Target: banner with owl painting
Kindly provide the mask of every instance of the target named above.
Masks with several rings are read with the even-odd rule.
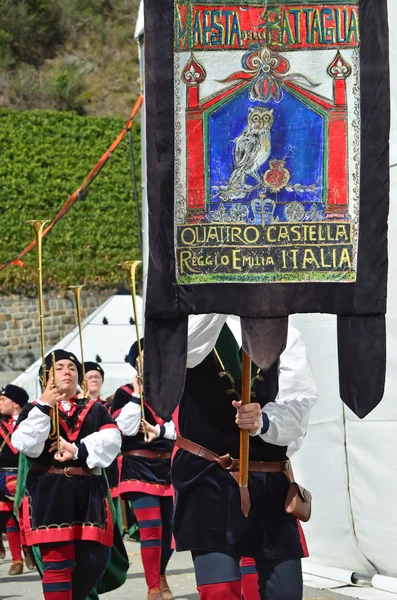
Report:
[[[149,246],[145,333],[145,390],[156,412],[166,419],[179,399],[185,377],[187,321],[190,314],[218,313],[239,315],[252,344],[267,351],[269,359],[277,355],[289,315],[296,313],[328,313],[337,315],[339,370],[341,399],[361,418],[370,412],[382,398],[385,378],[387,273],[387,224],[389,201],[389,143],[390,109],[387,0],[145,0],[145,78],[147,185],[149,216]]]
[[[265,2],[201,1],[174,0],[174,26],[176,199],[176,262],[178,283],[241,282],[355,281],[357,265],[360,155],[360,24],[358,0],[337,0],[326,4],[279,0]]]

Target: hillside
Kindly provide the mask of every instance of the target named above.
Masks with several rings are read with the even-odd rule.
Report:
[[[85,115],[127,118],[140,89],[137,45],[133,37],[140,0],[2,0],[0,15],[0,107],[22,110],[39,109],[72,110]]]

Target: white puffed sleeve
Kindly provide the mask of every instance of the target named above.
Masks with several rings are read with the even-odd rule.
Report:
[[[187,368],[193,368],[200,364],[213,349],[219,336],[221,330],[227,319],[227,315],[215,314],[208,314],[204,315],[190,315],[188,327],[188,341]]]
[[[43,410],[37,406],[32,407],[26,418],[20,422],[11,437],[11,442],[16,449],[30,458],[38,458],[44,450],[44,446],[50,432],[51,426],[51,421],[49,413],[51,407],[42,403]]]
[[[138,432],[140,427],[142,416],[141,411],[141,407],[139,402],[129,401],[121,410],[117,417],[115,419],[116,422],[123,435],[128,436],[135,436]]]
[[[176,440],[177,436],[177,434],[175,426],[173,422],[174,421],[169,421],[160,426],[159,423],[156,427],[158,437],[162,437],[166,439],[172,440]]]
[[[106,468],[112,463],[119,453],[120,451],[122,439],[120,430],[114,426],[112,427],[106,427],[85,437],[80,440],[80,443],[85,445],[88,455],[86,459],[87,466],[91,469],[95,467]]]
[[[262,439],[269,443],[281,446],[288,446],[288,456],[292,455],[301,445],[308,428],[310,410],[318,400],[318,394],[306,352],[305,345],[298,330],[289,325],[287,343],[286,348],[280,357],[279,372],[279,391],[275,401],[266,405],[263,409],[263,425],[259,434]]]

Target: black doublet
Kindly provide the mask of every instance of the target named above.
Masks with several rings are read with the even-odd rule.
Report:
[[[0,445],[1,449],[0,456],[0,468],[17,468],[18,466],[19,454],[13,447],[11,443],[11,436],[14,426],[14,422],[8,419],[0,419]]]
[[[16,470],[18,466],[19,454],[12,445],[11,441],[11,437],[14,427],[14,422],[12,418],[5,418],[0,419],[0,511],[10,512],[13,508],[13,500],[15,493],[17,478],[17,472]]]
[[[22,535],[28,545],[49,542],[49,543],[82,539],[96,541],[108,546],[113,545],[113,525],[107,497],[108,487],[104,475],[84,476],[71,476],[28,470],[25,496],[19,508]],[[84,438],[104,428],[117,427],[105,407],[93,400],[82,399],[76,403],[70,417],[60,410],[59,415],[60,435],[70,442],[78,443]],[[87,467],[85,456],[77,459],[62,463],[55,460],[55,452],[49,452],[53,440],[47,439],[40,457],[29,459],[34,463],[47,467],[53,466],[59,469],[70,467]],[[48,409],[33,403],[28,403],[21,412],[17,426],[27,418],[30,411],[37,407],[45,413]]]
[[[225,553],[235,556],[247,556],[275,559],[288,559],[301,558],[303,554],[296,519],[285,512],[284,504],[289,485],[284,473],[249,473],[249,486],[251,501],[251,510],[247,519],[242,515],[239,488],[232,476],[218,466],[183,450],[178,450],[173,462],[172,481],[176,496],[174,533],[178,550],[204,550]],[[239,457],[239,430],[235,422],[236,411],[230,403],[239,396],[232,391],[231,379],[226,375],[221,375],[222,370],[213,351],[198,367],[187,370],[185,387],[179,410],[179,426],[181,435],[221,455],[229,453],[234,457]],[[260,372],[256,374],[252,384],[252,401],[258,402],[262,407],[275,400],[278,390],[278,363],[267,372]],[[250,460],[261,461],[279,461],[285,459],[287,448],[266,443],[259,437],[250,437]],[[235,381],[235,390],[240,391],[242,382]]]
[[[148,450],[158,453],[172,453],[174,445],[173,441],[163,437],[159,437],[150,442],[146,442],[143,433],[139,432],[133,436],[124,435],[122,445],[122,462],[119,487],[120,494],[132,492],[140,492],[163,496],[172,496],[170,476],[171,460],[152,457],[147,457],[125,454],[132,450]],[[118,416],[123,408],[130,402],[139,405],[141,400],[132,396],[133,388],[132,384],[126,384],[116,391],[111,410],[114,418]],[[145,403],[144,412],[145,420],[152,425],[163,424],[162,420],[158,419]]]

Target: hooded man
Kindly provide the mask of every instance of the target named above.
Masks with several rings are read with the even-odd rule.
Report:
[[[23,573],[23,561],[21,549],[21,540],[19,526],[13,514],[15,488],[17,480],[18,464],[18,452],[11,443],[11,436],[20,413],[30,398],[25,390],[13,384],[9,384],[0,389],[0,532],[4,526],[12,558],[12,563],[9,570],[9,575],[18,575]],[[29,549],[24,548],[26,566],[31,570],[35,568]]]

